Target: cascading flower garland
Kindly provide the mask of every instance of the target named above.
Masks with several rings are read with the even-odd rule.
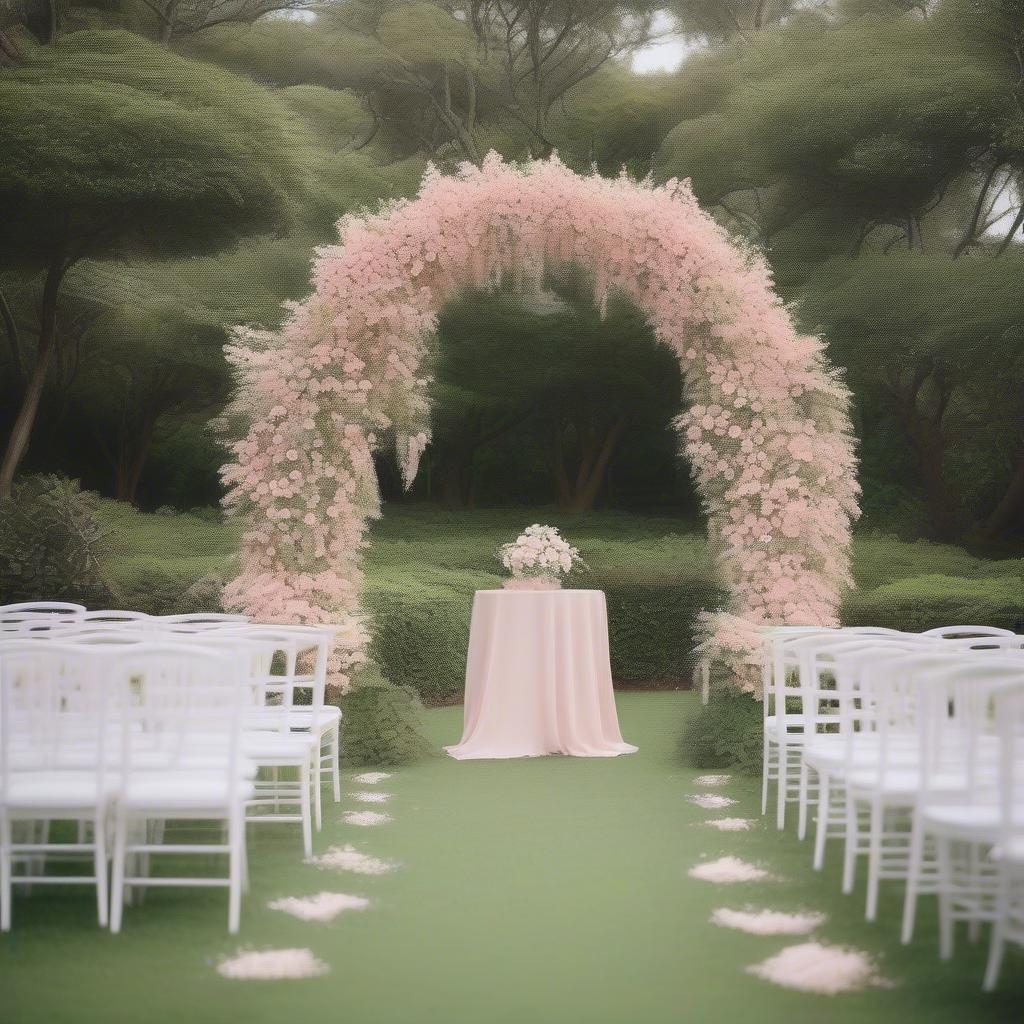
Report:
[[[646,315],[656,336],[679,357],[689,409],[675,423],[702,496],[723,582],[731,595],[729,608],[703,616],[704,651],[727,662],[743,687],[757,690],[758,626],[768,623],[835,624],[840,593],[849,583],[850,523],[859,512],[847,389],[825,360],[819,338],[798,334],[761,257],[734,239],[698,206],[687,182],[650,183],[575,174],[554,158],[515,167],[490,154],[481,167],[465,165],[452,177],[428,169],[417,197],[339,223],[340,243],[316,251],[312,295],[291,309],[280,333],[238,328],[226,351],[240,383],[230,417],[242,416],[249,429],[232,447],[235,461],[223,468],[227,510],[245,521],[240,574],[225,590],[227,605],[266,621],[340,623],[332,680],[344,687],[368,640],[359,602],[367,520],[381,513],[372,455],[385,431],[394,431],[404,480],[411,484],[429,435],[428,381],[420,370],[442,306],[466,288],[488,287],[505,278],[540,283],[546,268],[572,262],[590,273],[599,305],[613,286],[628,295]]]

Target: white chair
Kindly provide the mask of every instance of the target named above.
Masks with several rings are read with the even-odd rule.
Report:
[[[986,991],[992,991],[997,985],[1007,942],[1024,945],[1024,684],[1004,689],[994,696],[994,712],[1000,744],[998,845],[995,852],[999,878],[995,913],[983,986]]]
[[[803,838],[812,803],[816,825],[813,861],[814,870],[822,870],[827,838],[845,838],[847,819],[843,773],[847,765],[870,759],[876,750],[875,736],[856,711],[858,699],[857,684],[860,673],[874,662],[932,646],[934,641],[912,636],[865,635],[845,642],[824,647],[810,643],[802,645],[803,666],[800,673],[805,705],[809,707],[808,737],[801,749],[799,836]],[[820,713],[823,704],[827,714]]]
[[[20,644],[8,643],[0,647],[0,929],[7,931],[11,925],[11,892],[13,884],[92,885],[96,890],[98,922],[107,924],[107,863],[105,819],[115,784],[108,747],[110,724],[108,706],[110,693],[104,655],[73,645],[48,644],[30,639]],[[77,843],[50,843],[48,824],[62,819],[91,825],[91,840],[84,837],[80,828]],[[46,857],[76,858],[91,862],[89,875],[45,874]],[[43,825],[42,832],[25,841],[14,841],[13,825],[19,821]],[[25,875],[14,875],[15,862],[32,857],[35,870]]]
[[[980,923],[993,921],[997,876],[988,854],[997,837],[999,813],[997,797],[998,752],[992,699],[1002,689],[1024,679],[1024,661],[1018,653],[989,658],[976,650],[971,658],[955,658],[955,664],[918,682],[919,734],[921,768],[912,821],[901,938],[907,944],[913,935],[917,903],[920,895],[938,894],[940,915],[940,956],[946,960],[952,955],[955,921],[968,921],[971,937],[976,939]],[[962,783],[955,787],[941,780],[958,780]]]
[[[120,931],[127,887],[135,886],[228,887],[228,931],[233,934],[238,931],[245,862],[244,804],[253,794],[241,748],[241,717],[244,694],[240,656],[208,648],[157,641],[124,648],[109,657],[120,729],[120,778],[114,822],[110,925],[113,932]],[[227,876],[187,876],[133,875],[128,868],[139,856],[152,857],[167,855],[227,855]],[[225,823],[226,840],[218,843],[149,843],[145,823],[151,820],[210,820]],[[143,836],[140,842],[132,838],[133,831]]]
[[[799,643],[817,638],[825,645],[846,643],[858,637],[873,636],[903,636],[896,631],[884,628],[860,627],[837,629],[821,627],[783,626],[764,630],[763,669],[763,734],[762,813],[766,813],[770,780],[777,782],[776,826],[784,829],[786,804],[801,801],[799,778],[790,775],[792,754],[798,755],[804,741],[805,719],[802,708],[803,692],[799,684]],[[791,712],[790,705],[795,705],[799,710]]]
[[[877,750],[871,764],[849,764],[845,774],[848,815],[844,891],[851,891],[856,857],[866,853],[868,860],[866,916],[869,921],[876,917],[880,882],[887,879],[908,882],[916,862],[918,870],[914,881],[919,890],[929,885],[943,885],[934,873],[929,880],[922,869],[921,846],[913,834],[913,816],[924,791],[940,801],[963,802],[967,791],[978,782],[967,752],[972,728],[970,694],[982,694],[981,681],[1006,673],[999,661],[982,653],[944,646],[936,653],[906,655],[874,666],[871,672],[862,674],[860,689],[868,718],[873,717],[878,736]],[[953,700],[943,685],[950,681],[960,685],[967,678],[972,686]],[[867,813],[866,841],[859,840],[859,811]],[[941,712],[949,705],[955,712],[947,719]],[[1012,659],[1014,673],[1024,667]]]
[[[243,755],[271,776],[257,781],[254,792],[248,800],[246,822],[251,823],[297,823],[301,824],[303,849],[307,858],[312,857],[312,831],[314,806],[318,829],[322,822],[319,779],[313,768],[320,738],[309,731],[294,731],[292,717],[295,707],[297,644],[294,634],[286,627],[267,627],[258,631],[241,635],[232,629],[203,632],[202,641],[221,648],[236,649],[241,645],[252,651],[263,651],[258,663],[250,661],[251,670],[246,683],[259,694],[255,704],[245,708],[242,742]],[[275,671],[272,666],[275,653],[283,662],[282,670]],[[295,781],[281,778],[281,770],[295,772]],[[322,705],[323,687],[314,696]]]
[[[309,672],[296,673],[295,688],[308,694],[310,704],[294,703],[289,718],[289,725],[292,730],[314,733],[319,739],[317,772],[321,782],[326,778],[331,784],[334,802],[341,802],[340,774],[340,735],[341,709],[335,704],[317,703],[316,694],[325,694],[328,662],[333,641],[339,627],[331,625],[291,625],[283,626],[254,623],[231,630],[233,635],[258,637],[275,633],[294,638],[298,658],[312,661]]]

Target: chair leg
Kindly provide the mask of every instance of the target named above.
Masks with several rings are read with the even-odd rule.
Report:
[[[938,864],[939,891],[938,895],[939,913],[939,959],[948,960],[952,958],[954,951],[954,924],[952,906],[952,871],[950,843],[945,839],[937,836],[935,840]]]
[[[798,837],[801,841],[805,839],[807,830],[807,814],[808,810],[809,778],[810,769],[801,757],[799,783],[798,820]]]
[[[762,775],[761,812],[762,816],[767,813],[769,782],[771,763],[771,746],[766,731],[763,738]]]
[[[111,932],[116,934],[120,931],[124,904],[125,888],[124,882],[128,823],[126,814],[119,810],[115,821],[114,844],[112,863],[110,926]]]
[[[98,922],[101,927],[106,927],[108,922],[109,898],[108,890],[106,840],[104,817],[103,811],[97,809],[93,824],[94,868],[95,873]]]
[[[232,808],[228,826],[229,864],[229,895],[228,928],[230,934],[236,934],[239,930],[241,895],[243,881],[244,837],[244,825],[241,812],[236,808]]]
[[[318,749],[316,753],[316,758],[314,763],[311,767],[310,778],[310,784],[312,788],[312,796],[314,803],[315,827],[318,832],[322,830],[322,789],[321,766]]]
[[[868,861],[868,875],[865,916],[866,920],[872,921],[876,920],[882,856],[882,840],[885,824],[885,810],[883,804],[876,798],[872,803],[869,822]]]
[[[858,816],[856,802],[851,793],[847,790],[846,801],[846,830],[842,884],[842,892],[847,895],[853,891],[855,879],[857,850],[859,841]]]
[[[778,745],[777,802],[776,821],[777,829],[782,830],[785,826],[785,818],[788,783],[788,748],[782,744]]]
[[[998,981],[1005,949],[1007,917],[1010,911],[1010,894],[1007,873],[1004,869],[1001,873],[999,892],[997,898],[997,916],[992,928],[989,951],[983,983],[983,990],[989,992],[994,990]]]
[[[332,733],[330,746],[331,752],[331,765],[332,775],[333,797],[334,802],[337,803],[341,801],[340,762],[340,725],[336,724]]]
[[[821,871],[823,867],[828,825],[831,814],[831,797],[830,778],[828,774],[819,772],[819,783],[815,840],[813,863],[814,870]]]
[[[901,933],[901,942],[905,945],[912,941],[915,926],[916,910],[923,858],[924,842],[924,827],[919,813],[914,812],[909,847],[909,856],[908,875],[906,883]]]
[[[303,844],[304,854],[307,859],[312,857],[312,831],[310,797],[310,759],[308,756],[299,770],[300,778],[300,794]]]
[[[250,890],[250,882],[248,848],[248,831],[246,809],[243,802],[239,812],[240,848],[241,885],[243,894],[248,894]]]
[[[0,815],[0,931],[7,932],[11,927],[11,881],[12,863],[11,844],[12,840],[10,819],[5,815]]]

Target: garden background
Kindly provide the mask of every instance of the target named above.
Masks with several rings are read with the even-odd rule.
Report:
[[[324,5],[285,0],[0,0],[0,601],[47,597],[160,612],[212,609],[235,567],[238,529],[219,514],[222,413],[233,385],[222,351],[232,324],[279,325],[283,303],[306,295],[313,247],[333,241],[339,216],[414,193],[429,161],[446,170],[495,150],[511,161],[557,154],[572,169],[691,180],[698,199],[736,234],[764,251],[802,329],[821,333],[853,392],[864,502],[843,621],[918,629],[958,621],[1024,628],[1024,304],[1024,202],[1024,8],[1011,0],[772,2],[758,0],[621,3],[562,0],[342,0]],[[602,318],[583,283],[569,274],[550,279],[539,294],[470,294],[444,309],[433,354],[434,437],[410,494],[389,454],[376,464],[386,512],[371,536],[366,602],[373,615],[371,655],[384,676],[434,705],[459,699],[472,591],[499,583],[495,549],[532,520],[556,524],[580,547],[609,603],[613,669],[618,685],[676,688],[689,685],[694,614],[722,602],[688,465],[678,459],[672,421],[682,410],[678,367],[635,309],[619,298]],[[749,735],[721,693],[690,740],[690,755],[707,764],[743,762]],[[638,60],[658,46],[676,47],[678,68],[641,74]]]

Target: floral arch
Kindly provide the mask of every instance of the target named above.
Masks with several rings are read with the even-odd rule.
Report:
[[[293,307],[280,333],[240,328],[226,350],[240,384],[232,412],[244,416],[248,432],[231,446],[235,460],[224,468],[227,510],[245,520],[239,576],[225,588],[225,604],[270,622],[340,622],[333,677],[342,687],[363,658],[367,637],[359,605],[367,520],[381,513],[372,454],[385,431],[394,431],[405,485],[412,482],[429,433],[428,383],[421,368],[442,305],[468,287],[485,287],[507,277],[539,282],[546,268],[571,261],[589,271],[601,306],[610,288],[622,289],[645,313],[657,338],[679,358],[689,409],[674,423],[703,499],[723,583],[731,595],[729,607],[703,617],[705,649],[729,663],[748,689],[758,686],[751,667],[759,623],[835,623],[839,595],[849,581],[849,540],[858,494],[846,388],[825,359],[819,338],[798,334],[761,257],[733,239],[699,207],[686,181],[657,186],[625,177],[579,176],[554,158],[518,167],[491,154],[480,168],[468,164],[452,177],[428,169],[417,197],[339,222],[340,242],[316,251],[312,296]]]

